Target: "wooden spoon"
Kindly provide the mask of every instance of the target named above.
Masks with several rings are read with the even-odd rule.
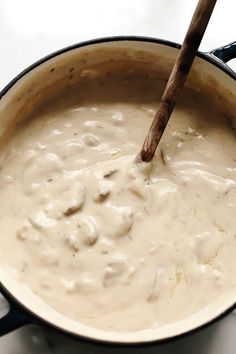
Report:
[[[159,142],[163,134],[176,103],[178,97],[183,87],[202,39],[217,0],[199,0],[187,32],[182,46],[171,73],[161,100],[160,106],[155,115],[148,133],[146,137],[140,152],[135,159],[136,162],[149,162],[153,157]]]

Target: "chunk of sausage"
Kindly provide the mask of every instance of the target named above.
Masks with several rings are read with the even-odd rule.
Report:
[[[80,238],[83,245],[87,246],[91,246],[95,244],[98,239],[99,234],[98,232],[98,228],[95,221],[92,217],[84,215],[81,215],[78,219],[77,223],[79,231],[79,238]]]
[[[64,288],[67,293],[70,294],[79,293],[87,295],[87,294],[94,293],[95,289],[96,291],[95,281],[90,277],[85,275],[81,275],[78,280],[69,280],[63,279],[62,282]]]
[[[105,200],[108,196],[110,194],[113,183],[114,182],[103,180],[99,180],[97,184],[96,191],[94,198],[94,201],[99,202],[101,202]]]
[[[90,133],[87,133],[82,136],[83,141],[86,146],[94,147],[99,145],[100,143],[100,142],[99,138],[95,135]]]
[[[118,254],[113,256],[111,260],[108,264],[105,269],[103,280],[103,286],[106,287],[110,287],[115,285],[118,284],[122,277],[127,271],[127,257],[123,254]]]
[[[81,246],[79,237],[78,233],[74,232],[71,232],[70,234],[65,237],[65,238],[73,252],[78,252],[80,250]]]
[[[121,207],[116,209],[118,209],[118,214],[116,219],[116,223],[114,236],[117,237],[122,236],[127,234],[131,228],[133,223],[133,212],[131,208],[129,207]]]
[[[65,216],[69,216],[75,213],[81,209],[84,203],[85,197],[85,189],[84,185],[80,182],[78,182],[74,184],[70,191],[68,191],[68,193],[65,192],[63,197],[65,205],[64,214]]]
[[[47,217],[43,211],[38,211],[40,212],[33,212],[29,217],[29,221],[33,227],[34,228],[39,231],[43,229],[52,227],[56,225],[56,221],[52,219]]]

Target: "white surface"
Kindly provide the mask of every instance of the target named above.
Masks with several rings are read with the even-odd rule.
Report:
[[[0,0],[0,50],[1,56],[0,79],[0,89],[20,71],[33,62],[55,50],[80,41],[103,36],[118,35],[144,35],[162,38],[178,42],[182,41],[197,0],[121,0],[117,1],[105,0],[43,0],[39,1],[25,0]],[[100,349],[95,346],[81,344],[60,334],[34,326],[28,326],[0,339],[0,354],[61,354],[67,352],[71,354],[76,353],[116,353],[122,350]],[[207,329],[176,342],[145,350],[137,349],[129,350],[138,353],[159,353],[164,354],[171,353],[188,354],[231,354],[235,353],[236,335],[236,315],[231,313],[228,317]],[[230,42],[236,40],[236,27],[235,22],[236,0],[218,0],[217,5],[201,46],[202,50],[207,51]],[[236,59],[229,64],[236,70]],[[4,307],[0,300],[0,313]],[[128,349],[122,352],[129,353]]]

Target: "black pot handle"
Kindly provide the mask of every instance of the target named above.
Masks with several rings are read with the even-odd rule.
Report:
[[[13,303],[9,303],[9,309],[6,315],[5,315],[1,318],[0,319],[0,336],[1,336],[8,333],[13,331],[16,329],[33,322],[33,318],[29,315],[28,316],[27,312],[22,309],[17,305]]]
[[[236,58],[236,41],[216,49],[215,49],[209,53],[212,55],[215,57],[216,57],[225,63],[226,63],[230,60]]]

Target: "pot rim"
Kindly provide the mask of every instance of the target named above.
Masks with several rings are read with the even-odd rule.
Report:
[[[88,40],[76,43],[55,51],[43,57],[27,67],[13,78],[8,84],[4,86],[0,93],[0,99],[9,91],[11,87],[25,75],[40,65],[49,60],[64,53],[68,52],[72,50],[96,44],[112,42],[123,41],[128,41],[147,42],[159,44],[167,46],[178,49],[182,48],[179,43],[159,38],[152,37],[146,36],[139,36],[125,35],[123,36],[114,36],[102,37]],[[227,66],[226,63],[221,60],[215,56],[210,53],[215,51],[208,52],[204,52],[198,51],[196,57],[203,59],[214,65],[223,71],[227,74],[232,78],[236,80],[236,73]]]
[[[122,342],[114,340],[106,340],[94,338],[84,335],[72,332],[52,323],[36,314],[20,302],[4,285],[0,279],[0,290],[10,303],[12,302],[32,317],[32,321],[27,321],[30,322],[36,321],[55,329],[60,332],[89,343],[111,347],[117,346],[118,347],[146,347],[173,341],[174,340],[185,337],[207,327],[213,323],[219,320],[235,309],[236,309],[236,302],[224,311],[208,321],[192,329],[190,329],[182,333],[161,339],[152,339],[147,341],[133,342]],[[84,41],[71,45],[67,46],[41,58],[29,66],[18,74],[0,91],[0,101],[6,93],[23,77],[28,73],[49,60],[72,50],[85,47],[90,45],[121,41],[126,41],[147,42],[155,44],[159,44],[180,50],[181,46],[179,43],[154,37],[144,36],[139,36],[125,35],[123,36],[111,36],[98,38]],[[236,80],[236,73],[228,67],[226,63],[216,57],[209,52],[204,52],[198,51],[196,56],[204,60],[215,66],[224,72],[230,77]]]

